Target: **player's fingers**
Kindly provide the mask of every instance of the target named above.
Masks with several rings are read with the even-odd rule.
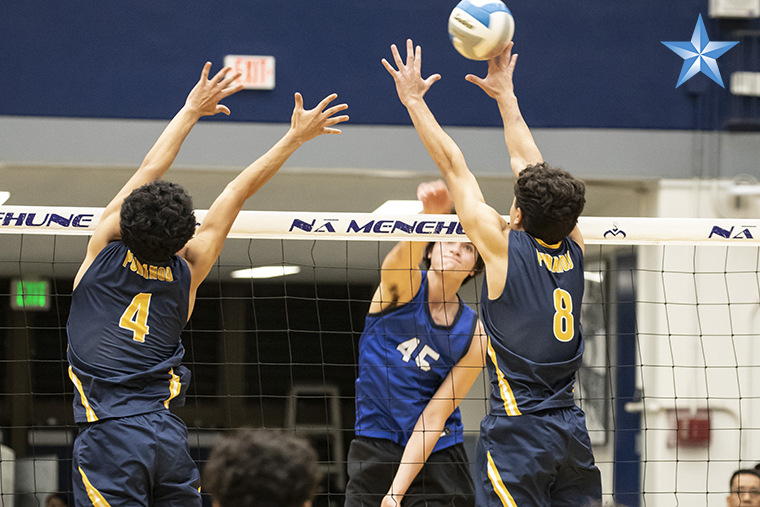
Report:
[[[344,103],[342,104],[336,105],[331,107],[324,111],[324,115],[331,116],[339,112],[347,109],[348,105]]]
[[[421,70],[421,47],[422,46],[418,45],[415,47],[414,56],[415,54],[414,62],[414,66],[416,70]]]
[[[243,75],[242,74],[241,72],[231,73],[230,71],[224,78],[220,83],[225,89],[229,84],[233,82]]]
[[[232,70],[230,66],[224,66],[212,79],[212,81],[216,83],[220,82],[227,74],[229,72]]]
[[[212,64],[208,60],[204,65],[204,66],[202,70],[201,79],[205,80],[209,78],[208,77]]]
[[[411,39],[407,39],[406,43],[407,57],[407,65],[408,65],[412,64],[414,57],[414,50],[413,43]]]
[[[303,99],[302,95],[298,92],[296,92],[294,96],[295,108],[296,109],[303,109]]]
[[[391,44],[391,51],[395,61],[397,68],[401,69],[402,65],[403,67],[403,62],[399,53],[398,49],[395,44]]]
[[[515,54],[511,56],[510,62],[508,68],[511,71],[513,71],[516,65],[517,60],[518,58],[518,54]]]
[[[222,91],[220,98],[220,100],[240,91],[245,87],[242,83],[237,85],[226,88]]]
[[[220,104],[216,106],[215,114],[222,113],[227,114],[225,115],[230,115],[230,111],[228,107]]]
[[[425,80],[426,87],[427,86],[428,87],[432,86],[432,84],[441,79],[441,75],[439,74],[434,74],[430,76]]]
[[[325,127],[323,130],[323,133],[328,134],[340,134],[343,132],[339,129],[337,129]]]
[[[385,59],[383,58],[381,61],[382,64],[389,73],[395,78],[396,69]]]
[[[329,104],[331,102],[336,99],[338,95],[335,93],[333,93],[322,99],[316,108],[319,111],[323,111]]]
[[[483,86],[484,79],[481,78],[472,74],[469,74],[465,76],[465,80],[466,80],[481,87]]]
[[[326,122],[326,126],[329,126],[348,121],[350,116],[346,115],[342,115],[340,116],[332,117],[327,120]]]

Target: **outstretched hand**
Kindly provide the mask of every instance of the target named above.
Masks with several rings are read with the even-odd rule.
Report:
[[[326,97],[314,108],[310,110],[305,110],[303,106],[303,96],[299,93],[295,93],[295,105],[291,119],[291,130],[295,135],[299,142],[303,143],[323,134],[341,134],[340,130],[335,128],[331,128],[332,126],[345,121],[349,119],[348,115],[334,116],[335,114],[348,108],[348,105],[344,103],[326,108],[330,103],[337,98],[337,94],[334,93]]]
[[[418,186],[417,193],[417,199],[423,203],[423,212],[427,214],[446,214],[450,213],[453,205],[453,201],[446,185],[441,179],[435,181],[422,183]]]
[[[477,85],[487,93],[491,97],[497,100],[514,94],[513,81],[513,75],[518,55],[516,54],[512,55],[512,50],[514,43],[510,42],[501,54],[489,59],[488,64],[488,72],[486,78],[480,78],[469,73],[464,79]]]
[[[398,95],[402,103],[407,107],[412,100],[421,99],[433,83],[441,79],[440,74],[433,74],[426,79],[422,79],[421,74],[421,66],[422,62],[420,45],[414,48],[411,38],[406,41],[407,56],[406,57],[406,62],[403,61],[395,44],[390,46],[395,63],[398,70],[385,59],[382,59],[382,64],[391,75],[395,82]]]
[[[188,96],[186,102],[185,107],[193,111],[198,117],[218,114],[219,113],[230,114],[229,108],[218,103],[223,99],[243,89],[242,84],[232,86],[232,83],[241,76],[241,72],[233,73],[231,67],[224,67],[211,79],[208,78],[212,63],[207,61],[203,68],[200,80],[196,84]]]

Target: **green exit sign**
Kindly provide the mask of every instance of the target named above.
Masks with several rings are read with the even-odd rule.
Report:
[[[50,306],[49,285],[48,280],[31,280],[13,279],[11,282],[11,308],[15,310],[38,311],[43,311],[48,310]]]

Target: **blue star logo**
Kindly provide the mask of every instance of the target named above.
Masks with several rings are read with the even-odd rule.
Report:
[[[701,14],[700,14],[690,42],[661,42],[667,47],[684,59],[683,65],[676,88],[699,72],[703,73],[725,89],[717,64],[716,60],[739,42],[717,42],[709,40]]]

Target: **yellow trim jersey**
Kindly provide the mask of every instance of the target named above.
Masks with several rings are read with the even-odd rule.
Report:
[[[503,292],[494,301],[488,298],[487,278],[484,282],[481,305],[481,317],[488,336],[488,367],[492,388],[490,414],[495,415],[514,416],[551,408],[574,406],[573,391],[575,374],[582,362],[583,342],[580,318],[584,286],[583,252],[579,246],[568,237],[556,245],[548,245],[525,232],[512,230],[509,236],[508,272]]]
[[[72,294],[72,304],[67,325],[69,376],[75,387],[74,410],[76,423],[90,422],[153,412],[183,405],[190,372],[180,364],[185,351],[180,336],[188,317],[189,296],[191,277],[189,267],[183,259],[173,256],[167,263],[155,264],[139,261],[123,243],[116,241],[105,247],[95,259]]]

